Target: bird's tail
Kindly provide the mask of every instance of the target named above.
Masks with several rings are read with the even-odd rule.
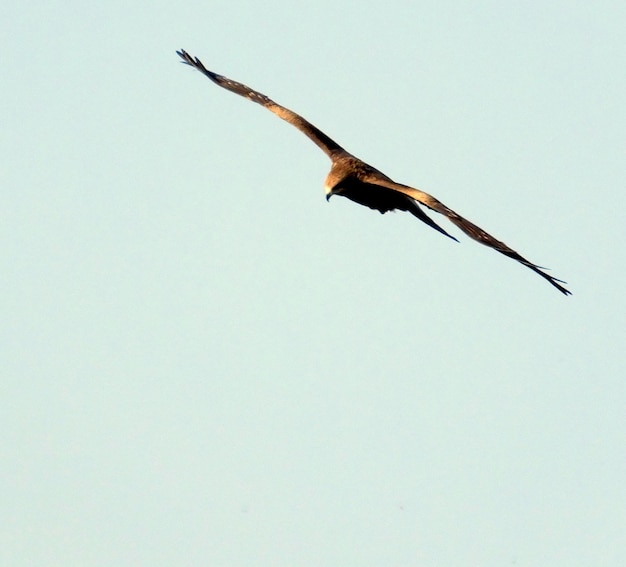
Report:
[[[458,239],[451,235],[441,227],[424,212],[414,200],[408,200],[409,204],[407,207],[407,211],[414,215],[420,220],[432,228],[455,241],[459,243]]]

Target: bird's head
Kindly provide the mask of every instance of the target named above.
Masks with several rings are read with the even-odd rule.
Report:
[[[324,186],[325,190],[326,200],[328,201],[331,196],[342,193],[341,186],[341,181],[343,181],[344,177],[341,173],[334,168],[332,168],[325,180]]]

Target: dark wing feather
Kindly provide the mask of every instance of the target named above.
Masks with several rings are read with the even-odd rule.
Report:
[[[445,216],[465,233],[473,239],[522,264],[532,270],[543,278],[565,295],[571,295],[570,291],[561,285],[565,282],[548,274],[539,266],[529,261],[514,250],[479,227],[452,210],[428,193],[382,178],[376,181],[382,186],[393,189],[404,194],[431,209]]]
[[[197,57],[191,57],[186,51],[182,50],[177,52],[184,62],[201,72],[219,86],[263,106],[281,118],[294,126],[308,137],[330,157],[338,153],[345,153],[344,149],[327,135],[301,116],[294,112],[278,104],[265,95],[241,83],[232,80],[208,70]]]

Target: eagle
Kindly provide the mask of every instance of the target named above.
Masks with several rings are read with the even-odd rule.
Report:
[[[522,264],[536,273],[565,295],[571,295],[570,291],[563,286],[565,282],[546,273],[542,267],[529,261],[514,250],[456,212],[431,195],[418,189],[396,182],[380,171],[351,154],[326,134],[297,113],[275,102],[267,96],[243,84],[208,70],[198,58],[181,49],[177,53],[184,63],[199,71],[220,87],[261,105],[299,130],[315,143],[331,159],[331,168],[325,180],[325,191],[327,200],[334,195],[339,195],[384,214],[389,211],[396,210],[407,211],[432,228],[444,235],[458,242],[456,238],[451,235],[426,214],[421,205],[446,217],[462,231],[473,239]]]

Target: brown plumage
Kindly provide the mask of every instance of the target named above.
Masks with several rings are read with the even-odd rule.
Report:
[[[457,213],[429,194],[414,188],[394,182],[391,178],[351,154],[320,130],[301,116],[275,102],[265,95],[251,88],[206,69],[200,60],[183,50],[177,52],[184,62],[201,72],[219,86],[263,106],[298,129],[313,141],[331,160],[331,169],[325,181],[326,196],[327,200],[333,195],[341,195],[360,204],[384,213],[395,209],[409,212],[420,220],[441,233],[457,241],[426,214],[420,204],[446,217],[471,238],[513,259],[534,271],[565,295],[571,295],[570,291],[560,284],[566,283],[549,275],[539,266],[529,261],[512,249]]]

